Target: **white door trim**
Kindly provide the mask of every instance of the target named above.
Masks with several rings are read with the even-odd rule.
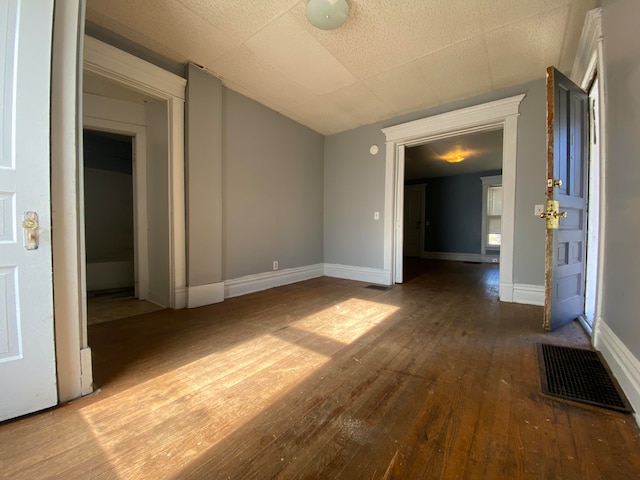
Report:
[[[184,165],[184,107],[186,80],[147,62],[91,37],[84,36],[84,69],[123,86],[167,102],[169,123],[169,176],[170,252],[171,290],[170,307],[176,309],[186,307],[186,249]]]
[[[599,158],[600,164],[599,171],[600,175],[599,208],[599,222],[598,235],[599,239],[597,269],[597,283],[595,297],[595,316],[592,327],[592,342],[594,346],[598,342],[597,335],[601,330],[597,328],[597,324],[602,318],[603,275],[604,269],[604,250],[606,230],[606,114],[605,75],[600,74],[598,78],[599,116]],[[602,19],[602,8],[596,8],[587,13],[570,78],[584,90],[588,90],[589,86],[597,71],[604,72],[603,45],[603,40],[601,23]]]
[[[133,170],[134,232],[134,246],[135,292],[138,299],[144,300],[148,297],[149,284],[147,215],[146,162],[146,127],[138,125],[93,117],[86,114],[83,118],[84,128],[125,135],[133,137]],[[84,200],[79,209],[84,213]]]
[[[398,250],[402,250],[402,209],[398,207],[404,197],[404,147],[422,144],[429,141],[461,134],[503,128],[503,186],[504,200],[502,224],[503,238],[500,255],[500,300],[509,302],[513,301],[513,266],[515,207],[515,194],[517,151],[517,118],[519,114],[519,106],[525,94],[425,118],[403,124],[382,129],[386,137],[385,219],[384,262],[384,270],[391,272],[391,279],[401,280],[402,262],[398,257]]]

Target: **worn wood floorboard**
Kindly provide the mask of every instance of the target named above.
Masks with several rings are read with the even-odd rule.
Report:
[[[328,479],[640,479],[640,438],[633,416],[557,400],[540,394],[535,342],[542,341],[566,346],[589,346],[588,338],[576,323],[554,333],[541,332],[542,308],[498,302],[498,266],[416,260],[405,265],[408,281],[385,292],[364,288],[366,284],[339,279],[321,278],[228,300],[221,304],[190,310],[156,312],[89,327],[97,393],[48,411],[0,424],[0,478],[23,479],[59,478],[70,479]]]

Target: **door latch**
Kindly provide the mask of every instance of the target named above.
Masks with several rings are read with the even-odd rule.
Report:
[[[546,220],[546,229],[559,229],[559,218],[567,218],[567,212],[559,212],[559,202],[556,200],[547,200],[546,211],[540,214],[540,217]]]
[[[30,212],[28,211],[24,213],[23,219],[22,226],[24,230],[24,245],[27,250],[33,250],[38,249],[39,243],[39,231],[38,214],[35,212]]]
[[[547,188],[551,189],[555,187],[561,187],[563,183],[562,180],[558,179],[555,180],[551,179],[547,179]]]

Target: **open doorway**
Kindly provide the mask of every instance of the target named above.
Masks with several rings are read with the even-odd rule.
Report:
[[[84,183],[84,210],[87,310],[87,321],[89,325],[129,317],[163,308],[146,300],[146,278],[141,281],[141,277],[146,277],[146,261],[141,260],[146,254],[146,246],[139,241],[136,210],[136,198],[134,168],[134,137],[115,133],[85,129],[83,137],[84,153],[83,175]]]
[[[500,100],[437,115],[382,129],[386,139],[384,252],[384,269],[389,272],[389,283],[400,283],[404,282],[403,267],[403,227],[405,150],[410,147],[441,139],[463,134],[501,129],[503,133],[502,153],[503,167],[502,176],[503,208],[501,218],[501,230],[499,285],[499,300],[510,302],[514,301],[513,261],[515,211],[515,190],[518,113],[520,103],[525,95],[518,95]]]
[[[498,272],[501,242],[503,129],[497,128],[490,130],[446,137],[406,148],[405,153],[404,184],[404,231],[403,246],[404,282],[420,273],[420,264],[427,268],[430,264],[417,259],[460,261],[470,263],[493,263]]]

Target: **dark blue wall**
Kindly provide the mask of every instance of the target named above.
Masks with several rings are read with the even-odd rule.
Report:
[[[473,253],[481,254],[482,204],[482,184],[481,177],[502,174],[501,169],[483,172],[463,175],[427,179],[416,183],[426,183],[425,208],[425,220],[427,224],[425,232],[425,251],[430,252]]]

